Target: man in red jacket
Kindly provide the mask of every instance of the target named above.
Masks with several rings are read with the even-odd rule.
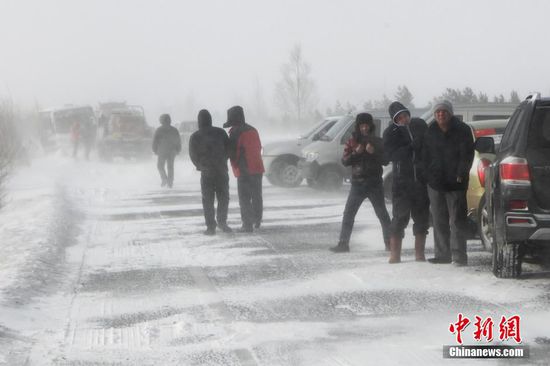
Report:
[[[257,130],[245,122],[244,112],[242,106],[234,106],[227,110],[227,122],[222,126],[225,128],[231,127],[229,134],[229,155],[232,168],[234,174],[237,179],[238,193],[242,224],[241,232],[253,232],[253,227],[259,228],[261,224],[263,211],[262,186],[262,179],[264,171],[263,162],[261,156],[261,142]]]

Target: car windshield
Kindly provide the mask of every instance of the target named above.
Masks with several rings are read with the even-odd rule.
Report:
[[[332,121],[332,119],[326,119],[315,125],[312,129],[305,133],[300,135],[299,138],[302,139],[307,139],[311,137],[314,134]]]
[[[348,115],[349,116],[344,116],[339,119],[334,125],[333,127],[328,130],[325,134],[325,135],[320,138],[320,141],[332,141],[339,133],[339,132],[347,127],[349,123],[349,121],[353,120],[354,116]]]

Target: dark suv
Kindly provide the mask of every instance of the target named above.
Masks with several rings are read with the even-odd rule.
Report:
[[[535,257],[547,252],[550,247],[550,98],[541,98],[539,94],[529,95],[518,107],[512,116],[504,132],[495,160],[486,170],[485,184],[487,203],[488,222],[493,256],[492,267],[494,275],[501,278],[515,278],[521,274],[521,266],[524,255],[529,254]],[[494,152],[494,141],[489,137],[481,137],[476,142],[476,149],[481,153]]]

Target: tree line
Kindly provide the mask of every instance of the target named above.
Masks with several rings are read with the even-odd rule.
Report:
[[[316,84],[311,74],[311,66],[305,59],[300,45],[295,45],[290,51],[288,61],[282,65],[280,79],[275,88],[275,102],[280,112],[283,122],[300,125],[304,122],[311,122],[319,119],[323,115],[319,110],[318,105],[319,99],[317,93]],[[395,100],[399,101],[410,108],[415,108],[414,96],[406,85],[399,85],[392,98],[385,94],[379,99],[365,101],[360,107],[353,104],[348,101],[344,102],[337,100],[333,106],[326,108],[324,115],[339,115],[353,112],[359,110],[386,110],[391,102]],[[510,103],[520,104],[520,99],[517,91],[513,90],[507,98],[503,94],[495,95],[490,98],[488,94],[480,91],[476,92],[470,87],[464,88],[446,88],[442,94],[434,97],[427,107],[429,107],[436,102],[444,99],[456,104]]]

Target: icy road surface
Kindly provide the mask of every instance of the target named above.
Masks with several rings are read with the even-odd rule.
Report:
[[[333,365],[550,364],[550,277],[544,268],[530,264],[523,266],[526,274],[521,280],[497,280],[490,272],[491,257],[476,240],[469,242],[470,266],[463,268],[414,262],[410,229],[404,242],[403,264],[388,265],[378,223],[368,201],[359,211],[349,254],[333,254],[326,250],[337,242],[342,211],[349,186],[333,193],[322,193],[303,186],[293,190],[273,187],[264,180],[264,224],[253,234],[221,234],[211,237],[202,235],[204,228],[198,175],[184,159],[177,160],[175,188],[160,189],[154,161],[104,163],[79,161],[56,157],[35,161],[31,167],[19,170],[8,185],[8,205],[0,211],[0,365]],[[495,318],[497,342],[500,316],[520,315],[523,344],[531,347],[531,358],[518,362],[499,360],[443,360],[442,346],[456,344],[448,326],[457,320],[458,312],[474,320],[475,315]],[[235,182],[232,178],[229,223],[234,229],[241,226]],[[472,324],[463,334],[464,344],[475,344]],[[428,257],[433,253],[431,237],[427,245]],[[511,339],[503,344],[516,345]]]

